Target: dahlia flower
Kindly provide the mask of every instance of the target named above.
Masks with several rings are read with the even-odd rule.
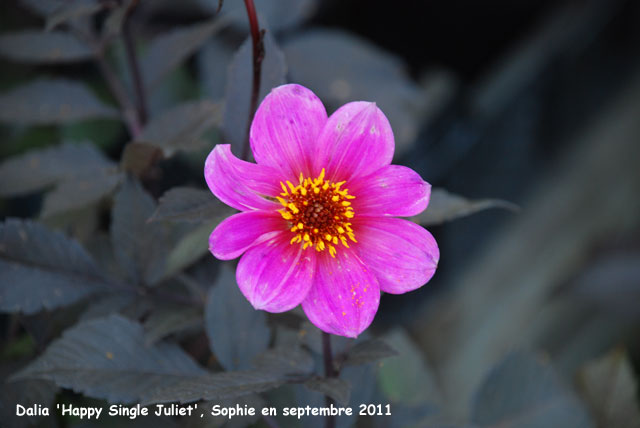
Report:
[[[422,287],[433,275],[440,257],[437,245],[430,232],[408,220],[396,218],[416,215],[427,207],[431,188],[415,171],[403,166],[391,165],[394,149],[394,137],[388,120],[374,102],[352,102],[344,105],[329,117],[318,97],[310,89],[290,83],[273,89],[258,108],[250,129],[250,144],[256,163],[240,160],[232,154],[229,145],[217,145],[207,157],[204,176],[210,189],[223,203],[241,211],[220,223],[210,235],[209,248],[215,257],[227,261],[241,256],[236,273],[237,284],[254,308],[272,312],[283,312],[301,305],[309,320],[324,332],[354,338],[370,325],[378,309],[381,291],[400,294]]]

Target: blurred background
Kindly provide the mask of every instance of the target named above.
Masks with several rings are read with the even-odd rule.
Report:
[[[401,354],[378,366],[370,397],[398,404],[392,419],[372,418],[377,426],[640,427],[637,375],[640,365],[640,4],[632,0],[483,1],[381,1],[255,0],[261,27],[266,28],[261,97],[278,84],[293,82],[307,86],[323,100],[329,112],[351,100],[375,101],[390,119],[396,138],[395,162],[412,167],[436,188],[431,208],[416,219],[434,234],[442,252],[438,272],[428,285],[405,296],[385,295],[369,335],[384,338]],[[140,1],[129,13],[120,1],[5,0],[0,7],[0,217],[35,218],[50,228],[60,230],[99,254],[94,237],[106,235],[113,215],[108,210],[126,172],[135,175],[155,201],[175,186],[206,189],[201,170],[207,152],[218,142],[230,143],[238,156],[245,137],[251,80],[249,32],[244,2],[237,0]],[[4,375],[14,370],[23,356],[38,356],[56,334],[41,325],[60,322],[47,305],[17,314],[5,305],[0,319]],[[63,143],[91,145],[104,155],[98,180],[80,188],[64,183],[72,175],[51,169],[57,158],[45,150]],[[192,274],[209,255],[193,239],[211,229],[211,218],[191,218],[180,234],[181,252],[162,279],[182,271]],[[83,164],[85,157],[60,160],[61,170]],[[48,165],[43,179],[33,178],[32,163]],[[132,50],[137,57],[141,83],[128,63]],[[182,346],[197,358],[194,342],[180,338]],[[171,222],[172,213],[155,211],[155,216]],[[89,303],[80,303],[73,307],[82,312]]]

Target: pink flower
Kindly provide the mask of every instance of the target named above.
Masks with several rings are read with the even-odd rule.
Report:
[[[431,188],[416,172],[404,166],[390,165],[394,150],[394,138],[388,120],[375,103],[353,102],[344,105],[329,118],[318,96],[300,85],[289,84],[274,88],[257,109],[250,131],[250,144],[256,163],[242,161],[232,154],[229,145],[216,145],[206,160],[205,177],[211,191],[224,203],[241,211],[223,221],[211,234],[209,244],[212,254],[223,261],[241,257],[235,277],[242,292],[255,308],[273,312],[287,311],[300,304],[311,322],[325,332],[354,338],[370,325],[378,309],[381,291],[400,294],[417,289],[429,281],[435,271],[439,257],[437,243],[429,232],[410,221],[396,218],[416,215],[427,207]]]

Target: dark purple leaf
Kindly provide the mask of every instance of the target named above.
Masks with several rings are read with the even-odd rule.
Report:
[[[191,151],[201,149],[209,144],[202,138],[204,133],[219,124],[221,120],[220,106],[208,100],[202,100],[180,104],[152,119],[136,140],[156,146],[163,150],[165,156],[169,157],[177,151]]]
[[[206,372],[175,344],[163,343],[152,346],[144,346],[144,331],[141,325],[118,315],[82,322],[64,332],[63,336],[52,343],[42,355],[27,367],[14,376],[14,379],[40,379],[51,380],[61,387],[72,389],[91,397],[105,399],[111,402],[132,403],[140,400],[152,390],[173,385],[187,379],[203,376]]]
[[[143,78],[147,87],[151,88],[158,83],[160,79],[176,68],[199,49],[206,41],[210,37],[228,24],[225,20],[216,20],[177,29],[165,34],[159,36],[152,41],[149,46],[141,61],[141,66]]]
[[[89,143],[67,143],[61,145],[39,150],[34,150],[18,156],[10,158],[0,164],[0,196],[16,196],[40,190],[55,184],[74,180],[78,178],[92,174],[101,175],[114,172],[114,163],[108,159],[93,145]]]
[[[51,32],[47,33],[38,31],[25,30],[19,32],[0,34],[0,55],[13,61],[31,63],[62,63],[86,60],[92,58],[92,52],[85,44],[81,42],[74,36],[68,33],[62,32]]]
[[[476,392],[471,413],[471,421],[481,427],[527,427],[560,426],[564,428],[588,428],[594,426],[583,406],[548,363],[536,356],[524,353],[515,353],[508,356],[492,370]]]
[[[55,124],[92,118],[118,118],[117,110],[103,103],[82,83],[64,79],[41,79],[13,89],[0,95],[0,121],[5,122],[29,125],[48,124]]]
[[[0,312],[22,312],[30,315],[43,309],[51,309],[71,304],[94,293],[108,289],[109,285],[107,280],[100,271],[91,257],[77,242],[57,232],[50,231],[38,223],[14,219],[10,219],[0,225]]]
[[[152,217],[152,221],[161,220],[195,222],[213,221],[217,218],[223,219],[236,212],[221,202],[208,190],[184,187],[176,187],[169,190],[160,198],[158,206]]]
[[[221,365],[228,370],[248,368],[256,355],[267,349],[270,339],[270,330],[266,324],[266,318],[265,313],[254,309],[240,291],[235,278],[235,273],[229,266],[223,265],[214,286],[210,290],[205,309],[205,325],[211,348]]]

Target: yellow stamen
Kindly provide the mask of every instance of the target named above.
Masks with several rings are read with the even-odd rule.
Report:
[[[351,221],[356,216],[350,200],[356,198],[345,189],[340,188],[347,182],[343,181],[335,183],[325,178],[326,172],[323,168],[317,177],[305,177],[303,173],[298,174],[296,185],[287,180],[279,183],[283,192],[275,198],[283,208],[278,210],[293,235],[290,241],[291,245],[301,245],[303,250],[313,246],[318,253],[328,249],[330,256],[335,258],[337,253],[337,246],[349,247],[348,239],[356,243]]]

